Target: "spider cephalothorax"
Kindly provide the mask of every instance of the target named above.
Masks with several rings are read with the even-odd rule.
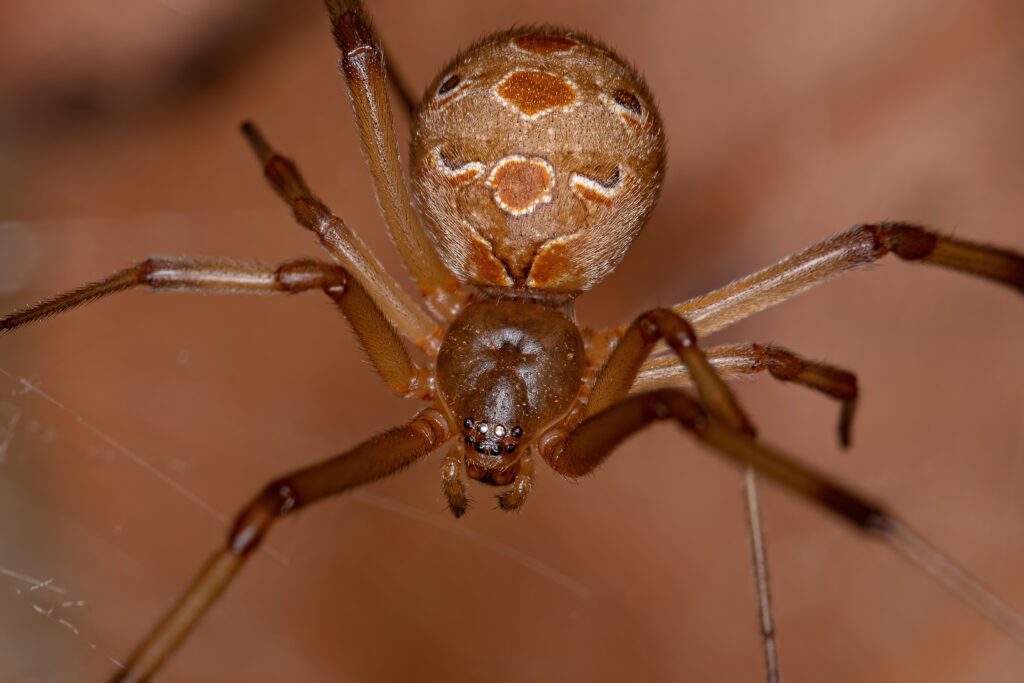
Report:
[[[640,229],[658,195],[664,164],[664,142],[661,123],[650,93],[635,70],[605,46],[579,33],[547,27],[521,29],[490,36],[463,52],[435,77],[415,115],[412,160],[413,183],[431,238],[446,266],[463,282],[480,286],[540,290],[572,296],[594,285],[617,265]]]
[[[496,484],[509,484],[519,471],[520,443],[531,444],[544,427],[567,411],[577,396],[583,375],[585,350],[579,330],[560,310],[529,300],[510,301],[486,300],[469,305],[454,321],[445,336],[438,358],[437,377],[438,390],[462,428],[467,470],[472,478]]]

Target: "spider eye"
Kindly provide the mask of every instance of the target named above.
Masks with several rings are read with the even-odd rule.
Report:
[[[635,116],[640,116],[642,113],[642,107],[638,98],[632,93],[626,90],[618,89],[612,93],[612,97],[616,104],[628,110]]]
[[[454,73],[442,82],[437,91],[437,96],[443,96],[453,91],[457,87],[461,80],[459,76]]]

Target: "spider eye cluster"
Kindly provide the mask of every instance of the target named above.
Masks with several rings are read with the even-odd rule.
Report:
[[[523,434],[522,428],[518,426],[508,427],[501,424],[490,424],[484,421],[475,422],[471,417],[466,417],[463,422],[464,442],[479,454],[497,456],[503,453],[511,454],[515,451]]]
[[[413,185],[430,236],[446,266],[464,283],[573,296],[597,283],[617,265],[638,233],[655,202],[663,178],[664,142],[660,117],[643,80],[630,65],[606,47],[585,36],[563,29],[545,27],[519,29],[488,37],[459,55],[435,80],[415,113],[412,152]]]

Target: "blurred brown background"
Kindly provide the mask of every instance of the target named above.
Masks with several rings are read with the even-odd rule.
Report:
[[[579,319],[592,326],[620,323],[644,308],[688,299],[860,221],[899,218],[925,222],[963,237],[1024,249],[1024,14],[1019,3],[821,2],[647,2],[628,8],[612,2],[412,3],[381,0],[368,7],[400,71],[418,92],[459,46],[514,23],[557,22],[595,33],[638,65],[657,94],[670,138],[670,168],[660,207],[618,272],[578,302]],[[494,511],[493,489],[475,487],[472,513],[457,523],[443,509],[436,457],[407,473],[287,520],[269,539],[277,557],[262,552],[166,670],[166,681],[491,681],[758,680],[762,677],[737,475],[668,425],[634,438],[594,477],[572,484],[541,470],[534,496],[519,516]],[[416,407],[392,397],[360,355],[341,317],[317,296],[257,298],[129,293],[0,339],[0,681],[102,681],[223,538],[227,517],[271,476],[338,451],[406,418]],[[257,119],[277,146],[298,160],[314,190],[355,227],[394,273],[401,268],[378,217],[323,12],[315,3],[50,2],[0,6],[0,310],[6,311],[114,271],[149,254],[223,256],[271,263],[320,251],[269,190],[236,128],[244,117]],[[850,275],[720,334],[710,341],[770,341],[857,371],[864,392],[852,452],[840,453],[834,443],[835,405],[809,392],[760,379],[737,386],[764,437],[890,504],[924,534],[1024,611],[1024,308],[1016,293],[935,269],[887,261],[870,272]],[[1024,650],[899,558],[772,487],[764,495],[785,681],[1020,681]]]

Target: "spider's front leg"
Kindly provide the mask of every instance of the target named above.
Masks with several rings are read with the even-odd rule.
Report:
[[[172,608],[158,623],[136,649],[123,670],[114,675],[113,682],[139,682],[148,680],[177,648],[230,583],[277,520],[303,507],[396,472],[430,453],[450,437],[451,427],[437,409],[427,408],[419,413],[409,424],[391,430],[371,439],[343,454],[276,479],[268,484],[237,516],[224,547],[214,553]]]
[[[383,49],[358,0],[325,0],[331,20],[335,41],[342,53],[340,60],[358,126],[364,154],[370,170],[376,193],[386,225],[401,254],[403,260],[432,309],[449,319],[453,318],[466,300],[455,278],[441,262],[415,211],[403,176],[388,93]]]

